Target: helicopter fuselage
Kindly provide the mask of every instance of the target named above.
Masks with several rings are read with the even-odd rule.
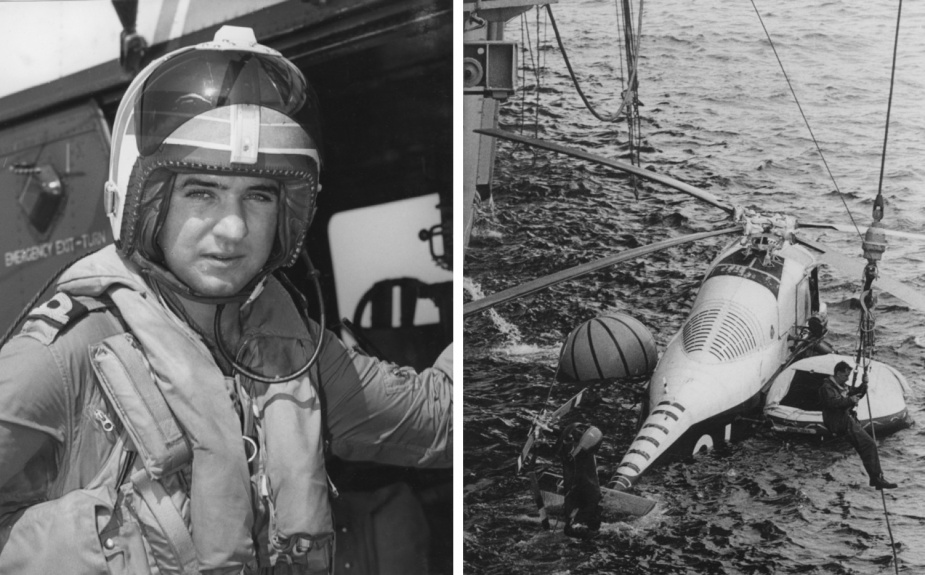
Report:
[[[792,358],[794,340],[813,313],[819,310],[817,275],[818,262],[808,250],[798,245],[786,244],[772,253],[746,248],[739,240],[725,249],[711,265],[682,329],[671,339],[649,382],[649,398],[638,433],[618,467],[614,480],[616,486],[629,489],[650,466],[686,458],[723,442],[737,439],[742,432],[741,416],[755,411],[763,402],[763,394],[775,374]]]

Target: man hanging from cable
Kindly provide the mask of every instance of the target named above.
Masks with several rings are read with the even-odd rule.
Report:
[[[854,410],[860,400],[867,392],[867,384],[863,382],[860,386],[849,388],[847,384],[852,368],[848,363],[843,361],[836,364],[833,374],[824,381],[819,392],[822,405],[823,422],[828,430],[836,436],[844,436],[857,451],[870,478],[870,485],[878,489],[893,489],[897,485],[886,480],[883,476],[876,443],[863,429],[857,419]]]

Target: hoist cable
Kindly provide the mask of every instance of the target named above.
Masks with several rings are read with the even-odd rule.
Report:
[[[821,149],[796,94],[789,77],[779,56],[774,43],[755,3],[755,0],[750,0],[753,7],[783,74],[791,93],[798,108],[812,140],[837,193],[843,204],[859,237],[862,235],[842,193]]]
[[[540,71],[539,54],[534,55],[531,37],[530,38],[529,23],[525,14],[521,14],[521,42],[526,48],[529,55],[530,62],[533,67],[536,97],[534,128],[534,135],[538,138],[539,128],[539,116],[538,118],[540,92],[539,88],[540,84]],[[521,68],[524,87],[521,91],[521,103],[520,120],[521,134],[525,125],[526,103],[526,89],[527,65],[524,60]],[[537,151],[532,148],[533,162],[535,165],[537,158]]]
[[[526,59],[522,58],[519,58],[520,62],[520,71],[521,77],[520,77],[522,88],[520,91],[521,95],[520,102],[521,103],[520,110],[520,126],[523,127],[525,114],[526,88],[525,88],[527,72],[526,67]],[[524,24],[525,18],[522,14],[520,20],[521,42],[523,45],[524,29]]]
[[[632,7],[629,0],[614,0],[617,14],[617,31],[623,36],[624,42],[616,42],[617,46],[621,48],[625,42],[626,60],[626,68],[631,81],[624,87],[621,80],[622,96],[627,107],[625,115],[627,128],[627,145],[631,164],[640,165],[641,125],[638,115],[638,80],[637,76],[639,47],[639,27],[635,39],[633,33],[633,20]],[[639,182],[636,175],[630,175],[634,197],[638,200],[639,196]],[[639,25],[641,28],[642,1],[640,0],[640,18]],[[621,58],[621,71],[623,68],[623,63]]]
[[[859,341],[856,359],[859,368],[863,365],[864,378],[870,371],[873,342],[873,332],[875,323],[872,312],[865,304],[865,296],[860,297],[861,307],[861,316],[858,329]],[[880,489],[884,518],[889,537],[895,573],[898,575],[898,558],[895,547],[895,542],[890,523],[888,507],[883,489]],[[871,436],[874,442],[878,465],[880,461],[879,447],[877,440],[870,399],[870,390],[868,389],[866,396],[868,412],[868,420]],[[856,382],[857,374],[856,369],[852,388]]]
[[[884,517],[890,539],[890,544],[893,557],[894,571],[896,575],[899,575],[898,560],[895,547],[896,547],[891,528],[884,490],[881,490],[881,498],[884,511]]]
[[[891,74],[882,153],[877,195],[875,199],[874,220],[879,221],[882,216],[882,189],[885,172],[885,165],[888,142],[889,128],[895,78],[898,45],[902,8],[902,0],[899,0],[898,5],[891,69]],[[860,348],[864,347],[865,367],[865,375],[869,368],[873,352],[874,322],[871,310],[865,304],[866,296],[862,300],[862,309],[861,322],[866,332],[861,337],[859,348],[859,356],[861,355]],[[899,574],[897,553],[889,519],[889,514],[885,494],[881,488],[881,498],[886,526],[890,539],[890,546],[893,557],[894,573]],[[876,434],[874,427],[870,402],[870,396],[868,391],[867,398],[868,412],[870,420],[871,433],[875,444],[877,458],[879,463],[879,447],[876,443]],[[873,277],[868,288],[872,291]],[[876,260],[870,260],[875,266]]]
[[[620,116],[627,104],[633,97],[633,89],[628,90],[616,113],[612,115],[605,116],[597,112],[586,96],[581,88],[568,57],[550,5],[545,6],[554,30],[558,44],[571,79],[580,97],[588,110],[599,120],[603,122],[616,122],[620,120]],[[635,69],[630,76],[629,82],[630,88],[634,85],[636,81]]]
[[[523,45],[527,47],[527,51],[529,55],[530,62],[533,67],[534,75],[538,92],[538,58],[535,58],[530,36],[529,25],[525,14],[521,14],[521,41]],[[524,126],[526,90],[522,90],[522,97],[521,120],[521,126]],[[526,66],[526,61],[523,66],[524,82],[526,82],[526,77],[527,73]],[[535,123],[535,133],[538,129]],[[523,40],[526,36],[526,41]]]
[[[634,33],[632,7],[629,0],[623,0],[624,39],[626,44],[627,58],[627,66],[633,81],[627,88],[627,95],[633,95],[631,102],[627,97],[627,103],[630,107],[625,115],[627,120],[629,153],[631,163],[641,166],[641,147],[642,143],[641,128],[641,119],[639,113],[638,86],[637,72],[641,41],[642,18],[644,7],[643,0],[639,2],[638,22]],[[638,199],[638,182],[634,175],[632,179],[634,196]]]
[[[877,197],[881,197],[885,168],[885,164],[887,149],[891,108],[892,104],[898,46],[902,6],[902,0],[899,0],[893,50],[891,75],[887,111],[884,132],[884,137]]]
[[[538,138],[539,132],[539,116],[541,89],[542,67],[541,57],[542,57],[540,37],[540,10],[538,5],[536,11],[536,63],[535,75],[536,77],[536,88],[535,92],[536,100],[534,111],[534,132]]]
[[[756,5],[754,0],[750,1],[767,38],[813,142],[858,235],[863,238],[859,228],[831,171],[800,103],[772,39]],[[873,317],[866,305],[862,294],[862,310],[859,328],[859,339],[857,361],[860,365],[863,358],[865,373],[869,370],[873,334]],[[894,45],[893,62],[883,152],[881,163],[880,184],[882,188],[889,123],[889,116],[892,99],[898,44],[899,25],[902,0],[899,0],[899,8]],[[898,558],[896,552],[885,495],[881,488],[881,496],[885,521],[890,539],[891,550],[893,557],[894,571],[898,574]],[[870,408],[869,390],[867,398],[869,421],[877,458],[879,463],[879,447],[876,443],[876,433],[874,429],[872,414]],[[878,188],[877,202],[882,202],[881,192]]]
[[[614,0],[614,5],[616,13],[617,35],[624,34],[623,30],[621,27],[621,15],[620,4],[621,0]],[[623,47],[621,42],[615,42],[619,59],[619,65],[621,72],[624,68],[623,55]],[[621,93],[626,91],[625,79],[621,73],[620,80]],[[629,65],[627,65],[627,69],[629,69]]]
[[[636,155],[637,165],[641,165],[641,149],[642,145],[641,124],[641,117],[639,113],[639,105],[637,86],[633,86],[633,90],[637,95],[633,102],[634,108],[632,116],[636,125],[636,135],[637,139],[636,146]],[[639,0],[639,9],[635,40],[636,40],[635,53],[635,66],[638,70],[638,57],[641,49],[642,27],[644,8],[644,0]]]

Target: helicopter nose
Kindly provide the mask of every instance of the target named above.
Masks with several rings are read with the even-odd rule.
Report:
[[[674,444],[689,427],[685,413],[687,409],[681,403],[674,401],[661,401],[649,415],[624,456],[611,482],[611,487],[622,491],[630,488],[644,471],[650,466]]]

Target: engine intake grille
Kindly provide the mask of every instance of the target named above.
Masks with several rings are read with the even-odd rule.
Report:
[[[757,320],[745,307],[727,302],[716,302],[716,305],[709,305],[692,316],[683,328],[683,344],[686,354],[704,350],[720,361],[730,361],[746,355],[758,348],[761,338]]]

